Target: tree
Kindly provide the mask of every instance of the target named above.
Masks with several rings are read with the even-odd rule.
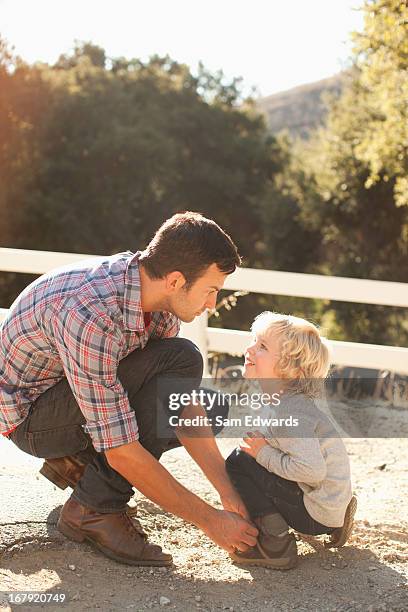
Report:
[[[267,134],[263,119],[256,114],[250,100],[242,100],[238,80],[227,81],[221,72],[212,75],[201,66],[198,75],[192,75],[189,68],[166,57],[152,57],[146,64],[137,59],[107,59],[102,49],[86,43],[76,47],[71,56],[61,56],[54,66],[22,64],[4,72],[3,102],[0,123],[8,133],[2,155],[7,162],[3,168],[1,195],[2,207],[10,223],[0,229],[1,244],[13,247],[95,253],[107,253],[143,247],[161,221],[175,212],[187,209],[198,210],[215,219],[232,233],[248,263],[255,259],[252,243],[263,239],[261,203],[268,183],[279,168],[279,147],[273,137]]]
[[[381,180],[386,181],[394,178],[394,197],[397,206],[408,205],[408,70],[408,6],[406,0],[371,0],[364,5],[365,25],[363,33],[354,33],[356,60],[356,64],[359,70],[360,96],[367,109],[367,121],[363,127],[360,140],[356,145],[355,152],[358,159],[369,167],[369,175],[365,183],[368,188]]]
[[[322,236],[320,267],[322,272],[336,275],[407,282],[408,221],[404,187],[407,173],[407,142],[406,93],[408,63],[406,28],[407,6],[401,2],[376,0],[365,2],[366,17],[364,33],[356,35],[357,45],[355,63],[349,79],[340,98],[332,102],[325,127],[317,131],[309,142],[297,143],[292,175],[293,191],[298,199],[303,223],[312,229],[320,229]],[[408,338],[404,317],[400,310],[362,305],[329,304],[328,309],[330,316],[335,312],[336,320],[346,339],[360,341],[404,343]],[[305,190],[305,177],[309,187]]]

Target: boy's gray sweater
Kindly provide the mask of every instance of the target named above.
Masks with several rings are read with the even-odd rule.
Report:
[[[304,493],[304,504],[310,515],[317,521],[329,527],[339,527],[343,525],[345,511],[352,495],[349,460],[346,449],[332,419],[318,407],[314,401],[303,395],[293,395],[282,398],[281,404],[273,409],[274,415],[277,419],[282,419],[278,426],[268,425],[263,432],[267,440],[268,444],[261,448],[256,457],[257,462],[269,471],[289,480],[296,481]],[[298,420],[298,427],[290,426],[289,416]],[[288,419],[286,426],[283,419]]]

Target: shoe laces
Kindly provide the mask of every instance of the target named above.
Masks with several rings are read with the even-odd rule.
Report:
[[[143,528],[139,520],[133,517],[130,517],[125,513],[126,518],[131,528],[132,532],[136,531],[139,535],[143,537],[144,540],[147,540],[148,537]]]

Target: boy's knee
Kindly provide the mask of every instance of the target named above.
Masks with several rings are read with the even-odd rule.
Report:
[[[236,472],[241,467],[243,459],[242,456],[244,454],[239,448],[235,448],[226,459],[225,462],[226,469],[228,473]]]
[[[255,460],[247,453],[239,448],[235,448],[230,455],[226,458],[225,463],[225,467],[228,473],[229,474],[238,473],[247,473],[252,467],[252,465]]]

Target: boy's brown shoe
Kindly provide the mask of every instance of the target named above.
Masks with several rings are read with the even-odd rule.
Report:
[[[261,566],[281,570],[287,570],[295,567],[298,561],[296,540],[293,534],[288,532],[288,526],[286,522],[279,513],[271,513],[271,514],[256,518],[254,521],[259,530],[259,534],[257,544],[253,547],[244,552],[237,551],[230,555],[234,561],[241,564]]]
[[[265,567],[278,570],[288,570],[296,567],[298,561],[296,541],[293,534],[289,534],[279,537],[268,536],[267,540],[261,534],[256,545],[243,552],[236,551],[235,553],[231,553],[230,556],[235,562],[239,564]]]
[[[357,508],[357,498],[353,496],[347,507],[345,514],[344,522],[342,527],[336,529],[331,533],[328,541],[324,544],[326,548],[339,548],[343,546],[348,540],[352,533],[354,524],[354,518]]]
[[[57,525],[58,530],[68,538],[76,542],[88,541],[108,557],[121,563],[139,566],[168,566],[172,564],[172,556],[163,552],[160,546],[151,544],[147,541],[147,537],[138,521],[134,518],[130,518],[126,512],[102,514],[94,511],[82,505],[71,497],[63,506]]]

